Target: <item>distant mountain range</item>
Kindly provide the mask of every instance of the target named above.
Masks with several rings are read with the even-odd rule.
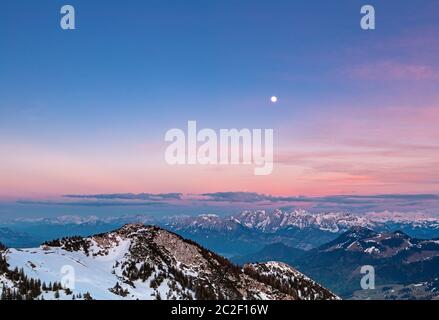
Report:
[[[226,259],[202,247],[196,243],[160,228],[141,224],[130,224],[115,231],[88,237],[69,237],[48,242],[39,247],[31,249],[10,249],[0,246],[0,290],[2,299],[158,299],[175,299],[182,300],[201,299],[290,300],[305,300],[338,299],[338,297],[312,280],[286,264],[275,262],[248,264],[242,268],[232,264]],[[70,286],[63,284],[61,280],[70,274]]]
[[[380,232],[402,231],[413,237],[426,239],[439,237],[439,218],[428,217],[418,214],[398,214],[387,212],[376,214],[355,215],[355,214],[331,212],[327,213],[313,213],[303,210],[295,210],[291,211],[275,210],[271,212],[259,210],[257,211],[246,211],[234,216],[220,216],[213,214],[194,216],[153,217],[144,215],[100,218],[96,217],[65,216],[51,219],[18,219],[4,226],[10,230],[32,238],[27,246],[35,246],[35,239],[46,240],[60,237],[77,235],[84,236],[112,230],[128,223],[141,223],[158,225],[193,240],[214,251],[229,257],[250,254],[261,250],[264,246],[275,243],[282,243],[291,247],[307,250],[312,249],[335,239],[344,232],[354,227],[364,227]],[[14,248],[14,243],[5,243]],[[23,247],[23,241],[21,241],[18,247]]]
[[[346,298],[393,298],[422,298],[426,299],[439,298],[439,239],[427,240],[413,238],[402,232],[377,232],[361,227],[354,227],[334,240],[317,248],[305,252],[280,244],[270,245],[253,254],[235,257],[231,260],[241,264],[254,261],[263,261],[275,259],[290,264]],[[375,291],[360,290],[360,282],[362,275],[360,271],[361,267],[369,264],[375,268],[376,284],[381,290],[379,294]]]
[[[312,213],[302,210],[287,211],[275,210],[271,212],[261,210],[257,211],[245,211],[236,216],[228,217],[220,217],[216,215],[203,215],[195,217],[178,217],[162,219],[159,224],[185,237],[193,239],[209,248],[222,253],[228,256],[249,254],[257,251],[268,244],[281,243],[291,247],[307,250],[314,248],[333,240],[341,234],[354,227],[370,228],[379,232],[387,232],[401,230],[414,237],[427,238],[439,237],[439,218],[397,215],[393,214],[383,215],[356,215],[345,213]]]

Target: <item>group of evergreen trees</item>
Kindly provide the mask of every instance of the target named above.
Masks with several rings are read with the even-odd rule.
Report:
[[[299,277],[292,277],[286,278],[273,274],[274,275],[263,274],[250,265],[246,265],[244,268],[244,273],[260,282],[264,283],[268,285],[282,293],[293,296],[296,299],[300,299],[298,292],[299,290],[303,293],[314,292],[318,292],[320,299],[328,299],[332,297],[331,293],[323,288],[318,284],[312,281],[305,280]]]
[[[59,297],[59,290],[63,290],[62,286],[60,282],[49,283],[48,285],[44,282],[28,277],[25,273],[23,268],[20,269],[16,268],[10,271],[6,258],[0,252],[0,274],[15,284],[13,289],[3,286],[1,291],[0,300],[33,300],[39,297],[42,292],[54,291]]]
[[[54,282],[53,285],[50,281],[48,285],[44,282],[42,284],[42,291],[48,292],[49,291],[58,291],[63,289],[62,284],[59,282]]]
[[[0,298],[0,300],[20,300],[27,299],[27,297],[23,297],[21,294],[20,295],[16,289],[12,289],[3,287],[2,290]],[[31,300],[30,298],[29,300]]]
[[[93,299],[90,293],[88,292],[87,292],[83,295],[83,299],[86,300],[93,300]]]
[[[122,273],[125,278],[129,279],[131,283],[132,282],[140,279],[144,282],[145,281],[149,278],[154,270],[149,263],[143,262],[139,268],[137,268],[136,264],[133,260],[129,263],[124,265],[123,268],[124,268]]]
[[[159,273],[155,275],[155,276],[150,282],[150,287],[154,289],[157,289],[165,279],[166,277],[167,279],[167,274],[163,272],[159,272]]]
[[[1,295],[1,300],[32,300],[38,297],[41,293],[41,281],[30,278],[26,276],[23,269],[14,268],[11,272],[7,267],[7,262],[6,265],[6,270],[4,274],[8,279],[16,283],[16,287],[13,289],[3,287]],[[4,259],[2,263],[5,263]]]
[[[72,294],[72,300],[81,299],[82,299],[82,294],[80,293],[76,294]]]
[[[298,293],[296,288],[300,287],[298,282],[296,282],[296,279],[288,279],[280,278],[275,275],[271,275],[263,274],[259,272],[253,267],[247,264],[244,268],[244,273],[256,280],[267,285],[272,287],[272,288],[277,290],[282,293],[292,296],[296,299],[298,299]]]
[[[123,289],[120,285],[118,281],[115,286],[111,289],[109,290],[112,292],[117,295],[121,296],[122,297],[126,297],[129,293],[130,292],[126,289]]]
[[[0,253],[0,274],[6,273],[8,270],[8,265],[5,257]]]
[[[58,239],[44,242],[43,245],[46,245],[52,247],[61,247],[65,250],[70,252],[83,250],[86,255],[90,254],[89,253],[90,243],[85,239],[79,236],[74,236],[70,237],[65,237],[61,239]]]
[[[202,300],[213,300],[225,298],[219,293],[215,293],[214,289],[206,282],[184,274],[183,272],[173,267],[169,267],[169,272],[177,282],[181,285],[182,289],[182,294],[183,298],[192,299],[193,297],[185,292],[188,290],[194,292],[195,294],[194,298]]]

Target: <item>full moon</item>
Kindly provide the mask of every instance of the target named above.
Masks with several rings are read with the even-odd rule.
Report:
[[[271,98],[271,102],[274,103],[275,103],[279,100],[278,99],[276,96],[272,96]]]

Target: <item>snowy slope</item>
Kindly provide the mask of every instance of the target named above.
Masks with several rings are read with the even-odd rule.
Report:
[[[290,228],[307,229],[315,229],[336,234],[344,232],[354,227],[359,227],[375,229],[391,229],[392,226],[404,226],[412,228],[420,228],[439,229],[439,218],[420,214],[398,213],[391,212],[373,213],[361,215],[357,215],[345,212],[332,212],[314,213],[301,209],[290,211],[285,211],[277,209],[271,212],[264,210],[248,211],[244,211],[235,216],[227,217],[221,217],[211,214],[207,215],[180,217],[173,217],[163,218],[162,224],[173,230],[193,230],[193,232],[199,232],[202,230],[226,230],[230,231],[236,229],[238,224],[246,228],[268,233],[272,233],[281,230]]]
[[[118,297],[107,289],[114,286],[118,280],[117,275],[112,273],[115,261],[122,260],[130,244],[130,240],[115,239],[118,240],[113,248],[109,250],[108,255],[87,255],[82,251],[76,251],[68,252],[63,249],[45,246],[41,246],[40,248],[19,250],[15,249],[9,249],[6,254],[11,269],[16,267],[23,268],[25,273],[30,277],[37,279],[47,283],[60,282],[69,270],[73,270],[72,276],[75,276],[75,288],[72,292],[79,293],[93,292],[93,297],[97,299],[114,299]],[[91,240],[92,250],[94,254],[99,247],[94,240]],[[45,296],[46,299],[52,296]]]

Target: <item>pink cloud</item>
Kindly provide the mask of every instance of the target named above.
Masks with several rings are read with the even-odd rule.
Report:
[[[275,159],[287,179],[301,185],[301,189],[314,189],[327,193],[359,192],[365,193],[384,192],[437,192],[439,188],[439,124],[439,105],[432,101],[429,105],[393,106],[366,106],[362,108],[344,107],[335,109],[331,108],[316,117],[305,127],[289,129],[289,133],[281,134],[290,137],[281,143],[282,149],[277,152]]]
[[[384,61],[357,66],[348,71],[349,76],[355,79],[366,80],[406,80],[410,81],[431,80],[439,80],[439,68],[430,65],[418,64],[410,64],[388,61]]]

